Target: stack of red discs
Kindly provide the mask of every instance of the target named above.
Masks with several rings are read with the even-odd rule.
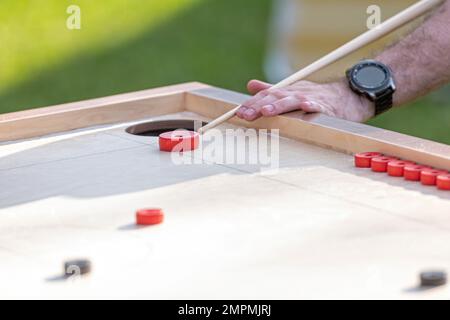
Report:
[[[372,171],[377,172],[387,172],[388,167],[388,163],[389,163],[392,161],[397,161],[398,159],[393,157],[385,156],[379,156],[381,157],[376,157],[372,159],[371,166]]]
[[[146,209],[140,209],[136,211],[136,224],[139,225],[145,226],[159,224],[163,222],[164,218],[164,214],[162,209],[158,208],[150,208]]]
[[[450,190],[450,173],[446,173],[448,174],[442,174],[438,176],[436,182],[438,189],[443,190]]]
[[[196,132],[184,130],[175,130],[177,131],[168,132],[164,133],[159,136],[159,147],[161,151],[168,152],[182,152],[191,151],[197,149],[199,145],[199,140],[200,135]]]

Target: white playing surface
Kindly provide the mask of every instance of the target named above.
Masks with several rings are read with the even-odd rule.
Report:
[[[436,268],[450,271],[450,194],[432,188],[355,168],[351,156],[287,139],[280,139],[280,171],[262,174],[257,166],[204,164],[175,166],[171,160],[171,154],[158,151],[157,138],[132,136],[124,132],[127,124],[82,130],[35,139],[0,145],[0,298],[170,298],[185,299],[248,298],[252,299],[353,298],[450,298],[448,287],[426,290],[417,289],[418,275],[423,269]],[[93,274],[74,281],[61,279],[62,265],[66,259],[90,258],[93,264]],[[162,207],[166,218],[163,224],[147,228],[135,228],[133,211],[145,207]],[[182,113],[161,118],[199,118],[193,114]]]

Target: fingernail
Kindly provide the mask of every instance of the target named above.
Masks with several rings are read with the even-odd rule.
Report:
[[[272,105],[266,105],[268,106],[264,106],[263,108],[266,112],[271,113],[275,111],[275,107]]]
[[[254,116],[255,112],[253,109],[249,109],[245,111],[245,115],[249,117],[250,117]]]
[[[311,109],[313,107],[313,103],[308,101],[307,101],[303,103],[304,107],[304,108],[309,109]]]

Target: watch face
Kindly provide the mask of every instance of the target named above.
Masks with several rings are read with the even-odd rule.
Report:
[[[376,64],[367,64],[361,66],[355,70],[354,75],[354,79],[358,85],[364,88],[370,89],[374,89],[382,87],[389,79],[388,71],[381,66]]]

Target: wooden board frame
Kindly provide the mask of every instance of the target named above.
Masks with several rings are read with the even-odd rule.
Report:
[[[249,96],[196,82],[165,87],[66,104],[0,115],[0,141],[5,142],[37,137],[45,135],[93,126],[131,121],[183,111],[190,111],[212,119],[230,110],[246,100]],[[251,123],[235,118],[231,122],[241,126],[262,129],[279,129],[282,136],[314,144],[348,153],[354,153],[368,151],[377,151],[450,171],[450,146],[362,124],[329,117],[321,114],[305,114],[301,112],[294,112],[272,118],[264,118]]]

